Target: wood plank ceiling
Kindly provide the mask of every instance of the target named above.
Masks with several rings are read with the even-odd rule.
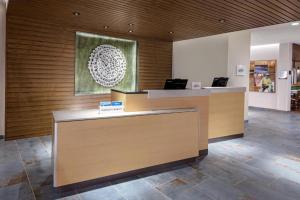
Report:
[[[300,0],[10,0],[8,11],[8,15],[20,16],[44,20],[56,21],[58,24],[97,29],[101,29],[108,25],[107,31],[118,33],[128,33],[129,29],[134,31],[130,34],[141,37],[147,37],[164,40],[174,41],[206,36],[229,32],[254,28],[300,20]],[[79,12],[80,16],[73,16],[73,12]]]

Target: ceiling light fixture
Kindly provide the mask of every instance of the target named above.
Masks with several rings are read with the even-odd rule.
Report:
[[[173,34],[175,32],[171,31],[170,30],[169,34]]]
[[[109,27],[110,26],[104,26],[104,28],[106,31]]]
[[[127,24],[130,26],[131,26],[135,25],[132,23]]]
[[[74,16],[79,16],[80,14],[80,13],[76,11],[74,12],[73,13]]]
[[[220,23],[224,23],[225,21],[225,19],[220,19],[218,20]]]
[[[300,23],[298,22],[294,22],[290,24],[293,26],[297,26],[300,25]]]
[[[133,31],[134,30],[129,30],[129,33],[132,33]]]

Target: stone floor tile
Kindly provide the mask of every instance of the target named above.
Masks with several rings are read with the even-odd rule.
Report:
[[[19,149],[21,156],[21,157],[25,164],[29,164],[40,161],[40,160],[47,159],[51,158],[51,153],[47,152],[47,150],[45,146],[44,146],[39,138],[35,137],[36,138],[32,138],[17,140],[18,149]]]
[[[263,200],[297,200],[295,199],[290,197],[286,195],[285,194],[275,190],[273,190],[269,187],[264,185],[258,184],[256,182],[250,181],[246,181],[242,183],[241,183],[236,186],[239,190],[243,192],[248,199]]]
[[[210,198],[212,199],[225,200],[237,200],[244,199],[245,197],[245,195],[239,190],[234,186],[228,183],[216,178],[210,177],[197,185],[194,187],[199,193],[204,194]]]
[[[138,177],[143,177],[145,181],[146,181],[154,186],[157,186],[166,183],[175,179],[177,177],[168,171],[165,172],[151,172],[142,174]]]
[[[0,188],[3,187],[20,183],[27,179],[25,170],[21,161],[19,160],[8,160],[7,162],[1,163],[0,164]]]
[[[173,199],[177,196],[184,192],[185,191],[191,188],[192,188],[193,185],[189,184],[189,183],[182,180],[178,178],[163,184],[155,187],[159,190],[164,194],[170,198]]]
[[[268,159],[258,158],[253,160],[249,162],[247,162],[247,164],[255,167],[267,173],[270,173],[274,175],[274,177],[279,178],[284,178],[297,183],[300,184],[300,169],[295,169],[295,166],[285,165],[282,161],[282,156],[280,155],[273,155],[272,158]]]
[[[287,196],[291,198],[298,199],[300,199],[300,184],[290,181],[284,178],[280,178],[279,180],[273,181],[269,187],[271,190],[276,191]]]
[[[98,199],[105,200],[126,200],[121,195],[116,189],[114,186],[110,185],[108,185],[108,186],[97,189],[96,189],[81,193],[80,194],[81,199],[86,200],[100,200]]]
[[[30,164],[26,165],[26,169],[28,173],[29,180],[34,190],[38,189],[44,186],[52,185],[53,183],[52,167],[51,163],[51,159],[46,159]]]
[[[229,183],[232,184],[236,184],[242,181],[246,180],[247,177],[244,174],[240,173],[236,173],[236,172],[233,168],[226,164],[227,162],[224,160],[220,160],[219,162],[213,163],[204,159],[204,160],[200,162],[196,165],[194,165],[199,171],[205,175],[210,177],[214,177]]]
[[[202,172],[202,171],[197,168],[194,168],[190,166],[186,166],[184,167],[176,168],[175,170],[171,170],[169,173],[176,177],[180,180],[184,181],[185,182],[190,186],[197,184],[201,182],[208,177]]]
[[[46,148],[46,150],[51,156],[52,150],[52,135],[47,135],[49,136],[44,136],[40,137],[40,139],[42,143]]]
[[[34,196],[29,184],[27,180],[26,181],[20,182],[16,184],[9,185],[4,187],[0,187],[0,199],[3,200],[34,200]]]
[[[9,161],[19,160],[20,158],[20,156],[17,147],[16,141],[4,141],[3,139],[1,140],[0,141],[0,164]]]
[[[203,192],[199,192],[199,191],[193,188],[188,188],[190,189],[185,190],[182,192],[177,194],[173,199],[176,200],[215,200],[209,197],[205,194]]]
[[[125,199],[130,200],[167,200],[168,198],[150,184],[145,181],[146,180],[140,179],[130,181],[121,183],[114,185],[116,189]]]

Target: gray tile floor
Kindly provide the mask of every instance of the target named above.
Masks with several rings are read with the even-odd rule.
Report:
[[[253,200],[300,200],[300,113],[289,113],[251,109],[249,113],[249,122],[246,129],[246,134],[244,138],[209,144],[209,155],[203,160],[192,164],[179,166],[163,172],[148,173],[122,180],[107,183],[83,185],[79,187],[71,187],[60,189],[55,189],[51,186],[52,182],[51,167],[51,140],[50,136],[4,142],[6,141],[0,140],[0,200],[13,200],[20,199],[24,200],[39,199],[91,200],[164,200],[168,199],[189,200],[221,200],[225,199],[232,200],[236,199]]]

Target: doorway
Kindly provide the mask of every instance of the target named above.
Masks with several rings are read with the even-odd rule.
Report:
[[[292,75],[291,98],[291,110],[293,111],[300,112],[300,45],[298,44],[293,44],[293,64],[292,71]]]

